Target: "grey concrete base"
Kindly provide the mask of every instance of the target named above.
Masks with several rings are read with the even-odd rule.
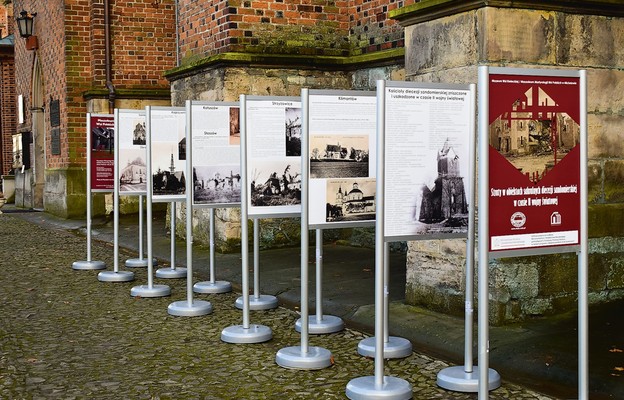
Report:
[[[346,395],[350,400],[371,399],[396,400],[406,400],[413,398],[412,387],[408,382],[402,379],[390,376],[384,376],[382,385],[376,386],[374,376],[367,376],[353,379],[347,384],[346,391]]]
[[[166,268],[159,268],[155,273],[155,277],[163,279],[170,279],[187,278],[187,269],[178,267],[174,269],[168,267]]]
[[[329,334],[339,332],[344,330],[344,321],[340,317],[329,315],[323,315],[320,321],[315,314],[314,316],[309,316],[308,321],[308,334]],[[295,329],[297,332],[301,332],[302,326],[302,322],[300,317],[295,324]]]
[[[270,295],[259,295],[258,297],[252,296],[249,297],[249,309],[253,311],[262,310],[274,309],[278,307],[278,301],[277,297]],[[241,296],[236,299],[235,303],[235,307],[242,310],[243,308],[243,296]]]
[[[187,317],[208,315],[208,314],[212,313],[213,308],[210,302],[202,300],[195,300],[190,304],[187,299],[183,301],[178,301],[171,303],[168,307],[168,314],[176,316],[189,316]]]
[[[102,282],[126,282],[133,281],[135,278],[134,273],[129,271],[103,271],[98,274],[98,280]]]
[[[228,293],[232,291],[232,286],[230,282],[224,281],[216,281],[212,282],[208,281],[198,282],[193,285],[193,291],[196,293],[213,294],[224,293]]]
[[[138,297],[162,297],[171,295],[171,290],[169,286],[165,285],[153,285],[150,289],[149,285],[140,285],[132,288],[131,291],[131,296]]]
[[[72,264],[72,269],[77,270],[98,270],[105,269],[106,267],[105,263],[102,261],[88,261],[84,260],[86,261],[77,261]]]
[[[127,267],[132,268],[136,268],[147,267],[148,265],[148,259],[144,258],[134,258],[126,260],[125,265]],[[153,258],[153,266],[157,266],[158,264],[157,260]]]
[[[272,332],[269,327],[261,325],[250,325],[249,328],[245,328],[241,325],[235,325],[226,328],[222,331],[221,340],[228,343],[239,344],[260,343],[268,341],[272,338]]]
[[[279,366],[290,369],[315,370],[326,368],[332,366],[331,357],[331,352],[323,348],[310,346],[307,352],[304,353],[301,346],[293,346],[280,349],[276,355],[276,362]]]
[[[437,385],[445,389],[453,391],[471,393],[475,393],[479,391],[479,370],[475,365],[472,372],[465,372],[464,366],[454,366],[443,369],[437,374]],[[498,388],[501,384],[501,378],[497,371],[488,368],[488,390],[490,391]]]
[[[410,356],[412,353],[412,345],[410,341],[406,339],[392,336],[389,336],[388,341],[384,343],[384,350],[383,359],[389,359],[404,358]],[[376,337],[370,337],[360,341],[358,345],[358,353],[363,356],[368,357],[375,357],[376,351]]]

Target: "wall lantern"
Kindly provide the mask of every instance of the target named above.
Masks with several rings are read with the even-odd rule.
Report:
[[[20,13],[20,17],[16,18],[16,20],[20,36],[26,39],[26,50],[33,50],[38,48],[37,37],[33,36],[34,22],[34,18],[38,13],[34,13],[30,14],[23,9]]]

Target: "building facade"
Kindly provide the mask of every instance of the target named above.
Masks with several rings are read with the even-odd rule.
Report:
[[[174,0],[147,0],[128,2],[105,0],[15,0],[12,5],[17,16],[22,9],[34,15],[35,48],[24,39],[17,37],[15,43],[16,92],[23,100],[23,123],[18,123],[16,133],[28,138],[29,145],[21,150],[32,160],[25,170],[16,171],[16,204],[23,207],[39,209],[64,217],[80,217],[85,215],[86,199],[86,113],[112,113],[114,108],[143,108],[147,104],[170,105],[169,85],[162,73],[176,66],[175,38],[176,34]],[[104,200],[99,196],[96,205],[103,209]]]
[[[624,237],[624,190],[621,184],[624,173],[624,117],[624,75],[624,13],[619,0],[564,1],[560,0],[508,1],[418,0],[288,0],[139,0],[128,2],[113,0],[14,0],[13,11],[35,13],[36,47],[22,38],[15,38],[16,93],[23,101],[23,122],[15,127],[15,135],[22,135],[24,160],[29,159],[28,168],[16,172],[16,204],[41,209],[63,217],[84,217],[86,201],[86,148],[85,113],[109,113],[115,108],[143,109],[146,104],[183,106],[186,100],[238,101],[240,95],[297,96],[303,88],[373,90],[378,79],[457,83],[476,83],[478,65],[589,70],[590,199],[591,299],[595,302],[624,297],[624,268],[620,267]],[[567,311],[575,302],[575,257],[557,255],[497,261],[492,267],[492,322],[499,323]],[[406,293],[407,302],[450,313],[463,313],[465,242],[460,240],[409,242]],[[240,214],[236,208],[217,209],[217,245],[234,251],[240,239]],[[296,245],[300,224],[261,220],[261,246]],[[511,152],[531,151],[530,125],[500,121],[501,145]],[[208,211],[197,210],[196,240],[208,243]],[[562,146],[573,145],[576,133],[566,131],[569,137],[561,134]],[[557,122],[562,130],[567,121]]]

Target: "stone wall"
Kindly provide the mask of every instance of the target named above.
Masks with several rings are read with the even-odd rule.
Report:
[[[477,83],[477,65],[531,68],[586,69],[588,78],[589,180],[589,272],[590,303],[624,297],[624,266],[622,262],[624,239],[624,225],[621,216],[624,210],[624,149],[621,144],[624,133],[624,71],[624,50],[619,44],[624,41],[624,15],[611,15],[615,11],[608,1],[594,1],[583,11],[564,7],[562,2],[524,2],[521,7],[505,1],[496,2],[500,7],[486,7],[484,2],[463,3],[455,1],[439,1],[428,10],[425,4],[395,13],[405,28],[407,80],[427,82]],[[577,299],[577,258],[575,254],[555,255],[500,259],[490,263],[490,320],[494,324],[565,312],[575,308]],[[406,298],[408,302],[463,316],[464,302],[464,288],[465,240],[433,240],[409,243]]]
[[[201,69],[173,80],[171,85],[172,101],[173,106],[184,106],[186,99],[213,101],[239,101],[240,94],[276,96],[300,96],[302,88],[322,89],[367,90],[374,90],[377,79],[403,79],[404,75],[402,65],[381,66],[372,66],[351,71],[338,69],[322,71],[289,67],[271,68],[248,67],[243,65],[229,67]],[[260,219],[260,248],[295,246],[300,244],[300,221],[294,217],[284,219]],[[236,208],[225,208],[215,210],[215,240],[218,250],[224,252],[239,251],[240,241],[240,210]],[[370,229],[342,229],[325,231],[324,240],[359,246],[374,246],[374,232]],[[209,209],[194,209],[194,238],[198,243],[209,244]],[[180,234],[184,235],[185,218],[183,210],[179,210],[177,226]],[[252,221],[248,231],[252,232]]]

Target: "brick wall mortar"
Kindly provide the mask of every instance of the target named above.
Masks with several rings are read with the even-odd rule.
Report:
[[[297,0],[293,1],[273,0],[234,0],[229,2],[216,0],[181,0],[179,4],[180,26],[179,50],[183,64],[211,55],[227,52],[245,52],[345,56],[356,55],[399,47],[403,47],[403,29],[394,21],[387,18],[387,11],[414,3],[419,0],[351,0],[347,1],[325,0]]]

